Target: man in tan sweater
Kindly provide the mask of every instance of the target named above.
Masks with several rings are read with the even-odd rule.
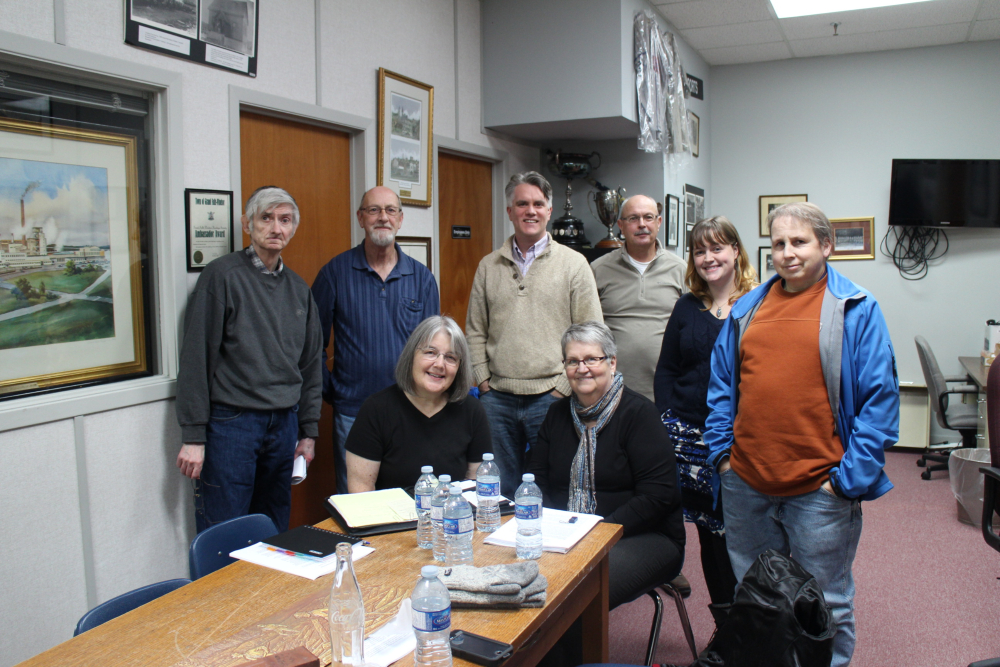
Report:
[[[521,479],[527,445],[537,439],[537,432],[551,403],[570,392],[562,361],[561,336],[569,325],[589,320],[604,321],[594,276],[584,256],[555,242],[545,229],[552,212],[552,187],[537,171],[514,174],[506,186],[507,212],[516,232],[501,247],[481,260],[475,276],[470,297],[466,328],[473,370],[490,423],[495,457],[501,473],[501,493],[511,499]]]

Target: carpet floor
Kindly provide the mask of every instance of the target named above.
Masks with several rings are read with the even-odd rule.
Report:
[[[915,453],[889,451],[885,470],[896,487],[877,501],[863,503],[863,530],[855,562],[857,642],[852,666],[857,667],[963,667],[974,661],[1000,656],[1000,554],[986,546],[979,527],[961,523],[957,518],[957,506],[946,472],[935,472],[932,481],[921,480]],[[648,595],[610,612],[610,662],[643,664],[654,607]],[[687,524],[687,546],[684,573],[692,585],[692,593],[686,602],[699,652],[708,644],[715,626],[707,607],[710,601],[701,571],[697,534],[692,524]],[[687,665],[692,661],[673,602],[665,595],[663,621],[654,662]]]

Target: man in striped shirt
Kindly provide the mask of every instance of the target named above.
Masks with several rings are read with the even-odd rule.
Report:
[[[424,318],[439,314],[439,295],[435,279],[428,268],[402,252],[395,239],[404,219],[399,197],[390,188],[376,187],[365,193],[356,215],[365,237],[362,243],[332,259],[319,273],[311,288],[320,314],[324,349],[333,330],[333,369],[328,368],[326,348],[323,353],[323,398],[333,406],[335,418],[334,449],[337,473],[337,493],[347,493],[345,442],[362,403],[372,394],[392,384],[395,364],[411,332]]]

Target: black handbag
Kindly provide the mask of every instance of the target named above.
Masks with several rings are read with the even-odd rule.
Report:
[[[710,644],[691,667],[818,667],[830,665],[836,628],[830,609],[815,578],[791,558],[769,550],[759,556],[737,588],[733,603],[726,609],[717,607],[712,611],[721,622]]]

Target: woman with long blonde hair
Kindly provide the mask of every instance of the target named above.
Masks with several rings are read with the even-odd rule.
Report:
[[[690,291],[678,300],[670,317],[663,339],[654,379],[655,401],[675,450],[682,491],[682,503],[685,520],[695,524],[699,535],[702,567],[713,604],[732,603],[736,582],[727,552],[721,504],[713,508],[712,479],[716,473],[706,462],[708,450],[701,436],[708,414],[707,399],[712,349],[733,304],[758,284],[757,277],[734,225],[722,215],[698,221],[691,232],[686,282]]]

